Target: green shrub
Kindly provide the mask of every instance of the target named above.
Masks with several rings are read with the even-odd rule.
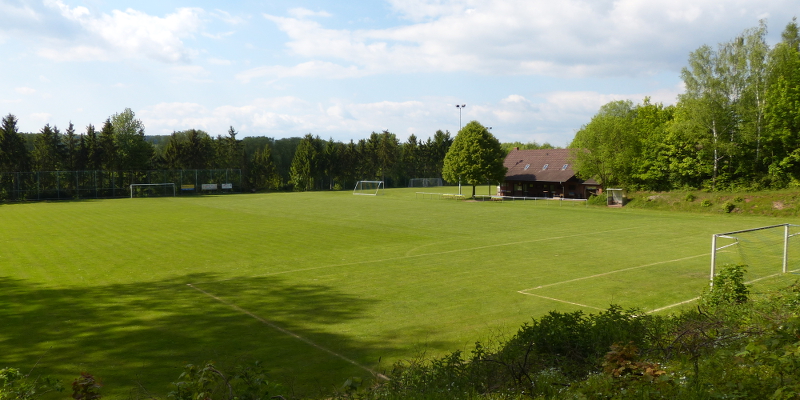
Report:
[[[699,204],[703,207],[710,207],[714,204],[708,199],[705,199]]]
[[[744,201],[744,199],[740,196],[736,196],[735,198],[734,196],[733,202],[735,202],[740,203]]]
[[[727,202],[723,203],[722,208],[725,213],[729,213],[733,211],[735,208],[736,207],[735,204],[725,201]]]
[[[278,388],[267,380],[267,376],[261,363],[257,362],[249,366],[237,366],[232,373],[227,375],[222,371],[216,368],[212,362],[208,362],[202,366],[189,364],[184,367],[184,371],[179,377],[179,381],[171,384],[175,389],[168,394],[168,399],[181,400],[213,399],[228,400],[254,400],[270,398],[269,391]]]
[[[27,375],[23,375],[17,368],[4,368],[0,370],[0,400],[27,400],[38,399],[48,393],[56,391],[61,392],[64,388],[58,381],[53,378],[47,377],[39,377],[32,379]]]
[[[687,193],[687,194],[684,198],[685,201],[689,202],[693,202],[696,198],[696,196],[692,193]]]
[[[703,295],[702,302],[710,306],[717,306],[725,304],[740,304],[746,302],[749,296],[749,289],[744,282],[744,277],[747,267],[746,265],[733,265],[725,264],[713,279],[713,286],[711,290]]]
[[[607,204],[607,194],[605,193],[601,193],[603,194],[590,196],[587,202],[589,205],[606,206]]]

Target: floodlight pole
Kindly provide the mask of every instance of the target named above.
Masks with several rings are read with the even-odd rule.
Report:
[[[462,122],[461,115],[462,115],[461,111],[465,106],[466,108],[466,104],[457,105],[454,106],[459,109],[459,132],[462,128]]]

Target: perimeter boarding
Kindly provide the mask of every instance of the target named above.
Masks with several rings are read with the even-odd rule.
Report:
[[[558,203],[560,207],[565,204],[574,206],[581,204],[585,206],[588,204],[586,199],[575,199],[559,197],[557,196],[552,198],[548,197],[526,197],[512,196],[490,195],[476,195],[472,198],[477,201],[490,201],[494,202],[515,201],[537,201],[542,202],[546,205]],[[466,200],[468,197],[462,194],[440,193],[430,192],[415,192],[416,199],[447,200]]]
[[[130,198],[139,197],[162,196],[170,196],[175,197],[177,194],[175,183],[149,183],[145,184],[129,184]],[[232,193],[233,189],[233,184],[229,183],[224,183],[220,184],[214,183],[205,183],[198,186],[193,184],[186,184],[180,185],[180,192],[184,194],[203,193]]]

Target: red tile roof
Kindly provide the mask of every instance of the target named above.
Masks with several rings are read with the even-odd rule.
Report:
[[[564,182],[572,180],[589,184],[599,184],[593,179],[589,179],[584,181],[575,176],[575,172],[572,168],[571,149],[541,149],[537,150],[513,150],[509,153],[504,162],[504,166],[508,169],[505,177],[506,181],[527,181]]]

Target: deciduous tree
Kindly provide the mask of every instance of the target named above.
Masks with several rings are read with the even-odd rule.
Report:
[[[476,121],[471,121],[458,133],[444,158],[442,173],[445,180],[452,182],[462,182],[473,186],[472,195],[475,196],[475,186],[489,182],[497,183],[503,180],[507,170],[503,164],[505,156],[498,140],[482,125]]]

